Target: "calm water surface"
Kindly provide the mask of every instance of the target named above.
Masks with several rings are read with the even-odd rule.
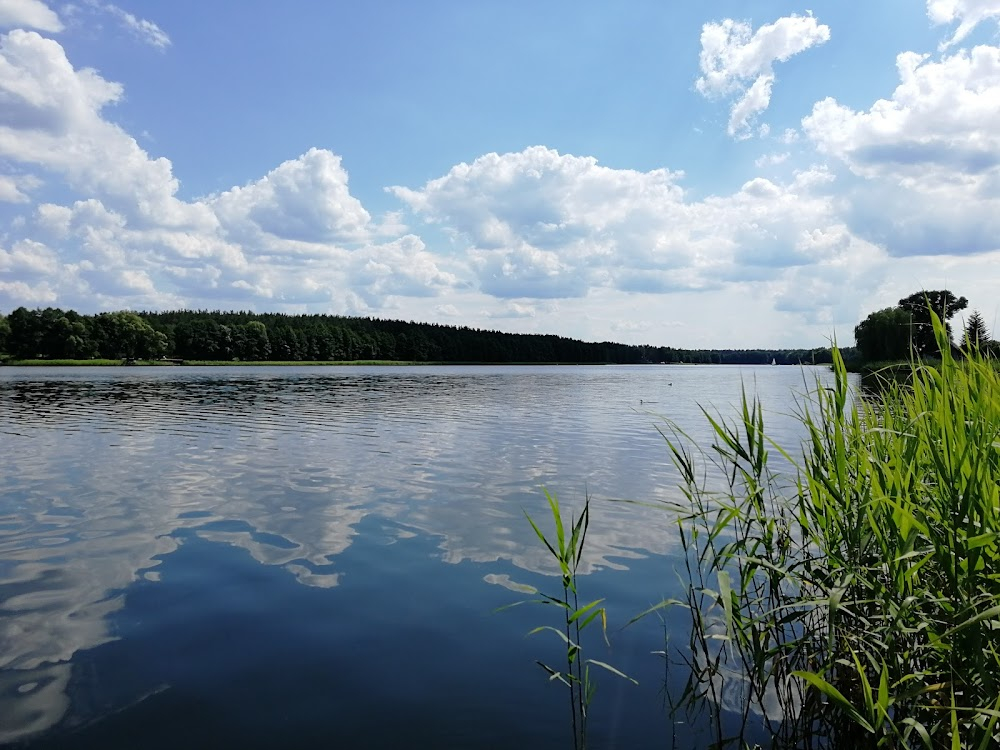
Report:
[[[641,367],[207,368],[0,368],[0,742],[32,747],[512,747],[561,747],[569,742],[566,696],[534,663],[537,658],[558,664],[559,644],[527,631],[558,614],[545,607],[497,608],[518,600],[517,583],[555,591],[551,567],[522,513],[546,520],[542,486],[577,507],[587,493],[594,499],[583,596],[607,596],[612,630],[665,595],[676,593],[676,541],[666,512],[619,501],[676,501],[676,476],[657,428],[668,417],[697,438],[706,436],[698,402],[728,413],[743,383],[761,395],[775,435],[791,446],[799,437],[791,418],[795,395],[832,376],[820,369],[649,366]],[[663,648],[664,630],[682,632],[684,619],[673,614],[613,633],[611,652],[593,643],[593,656],[615,663],[640,681],[640,687],[603,676],[592,713],[592,743],[601,747],[667,746],[671,730],[663,705],[664,664],[649,652]]]

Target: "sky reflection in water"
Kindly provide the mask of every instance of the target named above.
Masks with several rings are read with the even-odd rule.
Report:
[[[725,413],[738,398],[741,377],[772,406],[775,433],[794,440],[790,393],[805,390],[802,372],[791,368],[612,367],[490,368],[429,367],[425,368],[257,368],[0,369],[0,439],[3,443],[0,521],[0,742],[58,724],[71,706],[67,693],[74,655],[122,636],[109,628],[109,620],[124,613],[129,588],[142,581],[157,583],[160,564],[190,538],[242,548],[259,564],[282,567],[307,587],[334,588],[346,573],[343,560],[369,516],[389,520],[393,538],[427,537],[435,551],[421,566],[430,571],[441,562],[506,563],[528,572],[551,572],[548,560],[524,521],[522,509],[544,515],[540,485],[577,505],[587,492],[595,499],[586,570],[625,567],[645,554],[669,555],[674,545],[665,513],[608,499],[677,500],[676,477],[656,426],[665,414],[695,437],[705,434],[697,403],[713,403]],[[486,574],[486,581],[508,585],[509,566]],[[386,539],[383,554],[392,561],[394,539]],[[225,595],[225,578],[211,583]]]

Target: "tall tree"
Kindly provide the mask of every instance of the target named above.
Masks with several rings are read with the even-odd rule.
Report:
[[[266,326],[259,321],[250,321],[241,326],[242,338],[242,358],[246,360],[259,361],[270,359],[271,347]]]
[[[966,324],[963,344],[967,349],[974,350],[986,349],[990,341],[990,335],[981,315],[978,310],[974,310],[970,316]]]
[[[98,314],[91,320],[99,351],[103,357],[112,358],[144,359],[153,358],[165,353],[168,341],[165,335],[155,330],[134,312],[121,311]]]
[[[891,307],[872,313],[855,327],[855,338],[857,347],[866,361],[877,361],[906,359],[910,352],[911,333],[913,326],[912,313],[899,307]]]
[[[912,315],[911,341],[915,353],[919,355],[932,355],[939,354],[931,320],[931,310],[935,313],[944,324],[950,339],[952,331],[949,321],[955,314],[968,306],[968,300],[964,297],[957,297],[948,290],[936,290],[915,293],[899,301],[899,307]]]
[[[41,310],[31,311],[24,307],[19,307],[12,311],[8,318],[9,331],[7,346],[10,353],[19,358],[35,358],[43,355],[42,339],[44,334],[41,318]]]
[[[7,342],[10,332],[10,328],[6,316],[0,314],[0,353],[7,352]]]

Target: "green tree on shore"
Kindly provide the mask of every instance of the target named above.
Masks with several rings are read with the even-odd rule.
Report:
[[[907,359],[910,353],[911,333],[913,326],[913,318],[910,312],[899,307],[890,307],[872,313],[863,321],[857,325],[854,332],[857,347],[865,361],[882,361]]]
[[[931,311],[936,314],[945,327],[950,341],[952,337],[952,329],[949,321],[955,314],[968,306],[968,300],[964,297],[957,297],[948,290],[919,291],[898,301],[899,308],[908,312],[912,317],[912,325],[910,337],[913,350],[919,356],[936,356],[939,352],[931,317]]]
[[[856,345],[864,361],[871,362],[909,359],[912,355],[918,358],[941,355],[932,320],[935,315],[943,325],[948,341],[952,342],[952,330],[948,320],[969,305],[966,297],[956,297],[950,290],[919,291],[900,300],[897,306],[886,308],[872,313],[855,328]],[[989,339],[978,313],[974,313],[981,327],[976,334],[986,343]]]
[[[87,358],[93,356],[95,347],[85,318],[73,311],[64,311],[58,308],[50,308],[31,310],[21,307],[14,310],[7,319],[6,349],[12,355],[23,358],[49,357],[54,358]]]
[[[989,333],[984,321],[978,310],[974,310],[970,316],[966,324],[963,344],[966,349],[973,350],[979,350],[986,349],[991,341]]]
[[[7,343],[10,332],[10,328],[6,316],[0,314],[0,353],[3,353],[7,351]]]
[[[244,360],[253,361],[260,361],[269,360],[271,353],[271,347],[266,326],[258,321],[251,321],[240,327],[241,339],[241,356]]]
[[[138,359],[149,359],[161,356],[166,352],[167,338],[164,334],[156,331],[134,312],[121,312],[101,313],[93,318],[94,337],[97,341],[100,355],[109,358]]]

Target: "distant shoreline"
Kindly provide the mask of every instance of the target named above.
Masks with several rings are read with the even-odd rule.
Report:
[[[410,361],[388,360],[271,361],[195,360],[174,361],[154,360],[137,360],[130,362],[117,359],[50,359],[12,360],[0,361],[0,366],[15,367],[122,367],[140,366],[145,367],[272,367],[313,366],[333,367],[342,366],[412,367],[443,366],[597,366],[602,367],[610,365],[645,366],[688,366],[706,364],[717,366],[769,366],[761,364],[660,362],[637,363],[549,362],[485,362],[463,361]],[[810,362],[782,366],[812,366]]]
[[[503,365],[526,366],[560,366],[571,365],[604,366],[609,363],[517,362],[426,361],[375,360],[283,361],[196,360],[173,361],[153,360],[137,360],[129,362],[113,359],[74,360],[70,359],[32,359],[30,360],[11,360],[0,362],[1,366],[18,367],[163,367],[272,367],[321,366],[325,367],[352,366],[400,367],[405,366],[490,366]]]
[[[182,361],[144,360],[125,361],[118,359],[88,359],[84,360],[74,359],[30,359],[28,360],[9,360],[0,364],[11,367],[44,367],[48,366],[73,367],[129,367],[133,366],[150,367],[233,366],[406,366],[434,364],[444,364],[438,363],[384,360],[328,361],[244,361],[222,360],[186,360]]]

